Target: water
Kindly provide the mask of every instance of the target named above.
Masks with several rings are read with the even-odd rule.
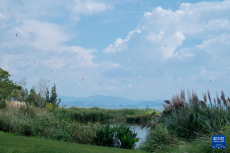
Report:
[[[146,109],[146,107],[121,107],[123,106],[117,107],[104,107],[100,106],[97,108],[111,109],[127,109],[125,108],[130,109]],[[159,111],[163,111],[165,109],[162,107],[147,107],[153,110]],[[94,106],[72,106],[74,105],[70,106],[71,105],[65,107],[68,108],[73,107],[86,108],[91,108]]]
[[[131,124],[125,124],[125,125],[130,127],[131,129],[131,130],[135,131],[136,134],[137,132],[137,137],[140,138],[139,142],[137,142],[135,148],[138,148],[139,147],[141,143],[145,141],[149,133],[149,131],[145,126],[142,130],[141,127],[143,125]],[[115,125],[117,125],[116,123]]]

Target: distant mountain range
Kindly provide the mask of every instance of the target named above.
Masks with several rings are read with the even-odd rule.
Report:
[[[136,108],[141,107],[145,107],[147,106],[152,108],[153,107],[163,108],[164,107],[160,104],[165,102],[164,101],[163,99],[156,99],[152,101],[140,100],[132,100],[124,98],[119,97],[107,96],[99,95],[95,95],[87,98],[72,97],[64,96],[60,96],[56,97],[61,99],[61,105],[72,106],[74,106],[79,107],[77,106],[84,107],[82,106],[92,107],[96,106],[97,107],[134,107]]]

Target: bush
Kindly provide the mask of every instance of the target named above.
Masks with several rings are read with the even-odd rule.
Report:
[[[126,118],[127,122],[128,123],[136,123],[140,124],[146,122],[147,122],[150,117],[148,114],[144,114],[146,115],[127,115],[127,120]]]
[[[10,132],[17,133],[21,135],[39,137],[56,140],[67,141],[80,143],[91,144],[95,144],[93,138],[93,137],[100,128],[101,130],[101,124],[97,123],[94,124],[90,123],[84,124],[76,122],[64,117],[60,116],[60,114],[56,114],[52,111],[48,111],[50,110],[46,108],[30,107],[28,111],[26,107],[0,109],[0,130],[6,132]]]
[[[171,134],[173,134],[179,138],[187,139],[188,140],[196,138],[199,134],[211,134],[212,132],[216,132],[226,125],[229,120],[230,122],[230,116],[228,103],[230,103],[229,97],[226,101],[225,97],[224,92],[221,93],[221,98],[217,97],[217,106],[216,104],[216,100],[214,97],[214,104],[212,104],[211,97],[208,90],[208,97],[211,105],[207,105],[207,99],[206,92],[204,95],[204,101],[200,101],[196,93],[192,91],[192,97],[188,91],[189,103],[185,101],[185,92],[182,90],[180,95],[173,95],[172,101],[166,100],[165,102],[169,105],[163,104],[165,109],[161,115],[158,115],[157,121],[152,123],[144,124],[153,127],[158,123],[162,123],[167,129]]]
[[[160,150],[164,150],[171,146],[176,145],[178,142],[176,138],[172,135],[169,132],[165,126],[161,124],[158,124],[156,128],[151,130],[146,140],[139,148],[146,151],[152,152]]]
[[[5,100],[1,100],[0,98],[0,109],[3,108],[3,109],[6,108],[6,101]]]
[[[110,126],[110,124],[106,124],[108,125],[102,127],[102,129],[101,129],[96,132],[96,136],[93,138],[96,145],[103,146],[114,147],[113,134],[115,132],[117,132],[116,138],[120,139],[121,143],[121,148],[133,149],[135,147],[135,143],[139,141],[140,139],[136,137],[137,135],[138,134],[131,130],[129,126],[122,125],[116,126]]]

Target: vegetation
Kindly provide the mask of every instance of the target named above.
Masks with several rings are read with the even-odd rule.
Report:
[[[106,124],[108,125],[102,127],[101,129],[97,131],[95,137],[94,135],[94,140],[97,145],[102,146],[114,147],[113,137],[113,133],[115,132],[117,133],[116,138],[117,138],[122,142],[121,144],[121,148],[134,149],[135,145],[135,143],[139,141],[139,138],[137,138],[137,133],[136,133],[130,129],[130,127],[122,125],[116,126],[111,126],[110,124]]]
[[[82,108],[72,107],[68,109],[60,108],[58,108],[54,110],[55,113],[67,117],[65,118],[69,118],[73,121],[78,121],[84,123],[91,122],[110,123],[142,123],[146,122],[152,118],[150,116],[149,113],[153,112],[148,110],[132,109],[120,109],[116,110],[110,109],[96,108],[98,107],[88,108]]]
[[[0,110],[0,130],[6,132],[18,133],[18,134],[27,136],[31,136],[50,139],[64,141],[82,143],[90,144],[94,144],[93,137],[97,130],[101,129],[101,124],[97,123],[90,123],[84,124],[76,122],[73,122],[67,119],[63,119],[60,115],[56,115],[48,110],[47,108],[29,107],[29,110],[26,106],[22,106],[18,108],[8,108]]]
[[[44,80],[39,82],[39,87],[32,87],[29,92],[25,87],[25,79],[18,85],[9,79],[9,72],[0,69],[0,131],[8,132],[20,135],[48,139],[71,142],[95,145],[113,147],[112,133],[117,132],[116,137],[120,139],[122,144],[121,148],[132,149],[135,147],[135,143],[139,141],[136,133],[127,126],[122,125],[122,123],[144,123],[142,127],[148,126],[150,132],[146,140],[139,149],[150,152],[230,152],[230,147],[221,150],[211,149],[211,137],[215,134],[225,134],[227,141],[227,145],[230,145],[230,97],[226,99],[223,90],[221,93],[221,97],[217,97],[212,100],[209,92],[203,94],[203,100],[199,100],[197,93],[188,91],[188,102],[186,101],[184,89],[181,93],[173,96],[171,100],[165,100],[163,104],[164,111],[160,113],[147,108],[145,110],[133,109],[109,110],[95,107],[89,109],[72,107],[68,109],[59,107],[61,99],[57,100],[56,86],[55,83],[50,92]],[[1,138],[0,142],[1,146],[1,151],[6,151],[7,142],[16,146],[20,143],[20,145],[25,146],[25,142],[27,138],[23,138],[16,144],[15,138],[11,137],[7,138],[0,132]],[[40,145],[38,145],[38,140],[34,146],[48,152],[53,151],[58,152],[63,147],[61,142],[56,142],[61,146],[53,148],[47,145],[42,144],[43,139],[39,139]],[[27,103],[18,107],[14,107],[6,103],[11,100]],[[11,152],[32,152],[31,147],[23,148],[16,150],[13,146]],[[83,152],[91,151],[88,146],[84,147],[77,145],[83,149],[79,152]],[[119,126],[111,126],[107,123],[119,123]],[[103,148],[99,148],[98,151],[103,152]],[[125,151],[121,149],[119,152]],[[106,153],[109,150],[105,149]],[[90,146],[93,148],[97,146]],[[72,151],[70,146],[70,152]],[[96,147],[94,151],[97,151]]]
[[[6,106],[6,100],[12,99],[10,98],[13,96],[13,92],[21,89],[21,86],[18,86],[9,79],[10,75],[9,73],[1,68],[0,69],[0,108],[5,108]]]
[[[0,133],[0,138],[1,136],[0,143],[0,152],[3,153],[31,153],[35,152],[50,153],[79,153],[109,153],[136,153],[134,152],[144,153],[144,151],[136,150],[122,149],[105,147],[82,144],[75,143],[65,142],[50,140],[40,139],[31,137],[17,136],[12,134],[1,132]]]
[[[214,97],[214,103],[212,103],[211,97],[209,92],[203,94],[204,101],[199,100],[197,94],[193,91],[191,96],[188,90],[188,95],[189,103],[185,101],[185,92],[182,90],[180,95],[175,95],[172,97],[172,101],[166,100],[167,105],[163,104],[165,109],[161,114],[155,115],[155,112],[152,114],[156,116],[156,120],[142,125],[149,127],[151,131],[146,141],[141,148],[151,152],[155,152],[169,148],[174,148],[171,146],[177,146],[181,143],[191,143],[199,141],[200,136],[207,137],[208,142],[205,146],[210,146],[210,137],[215,134],[224,129],[229,125],[230,115],[229,110],[229,106],[230,98],[226,99],[223,91],[222,90],[220,99],[217,94],[216,100]],[[207,105],[207,94],[210,104],[211,105]],[[224,131],[229,132],[228,129]],[[227,136],[230,136],[227,132]]]

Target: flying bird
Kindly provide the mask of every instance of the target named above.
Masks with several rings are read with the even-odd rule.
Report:
[[[16,32],[16,36],[17,38],[17,34]]]
[[[166,48],[166,45],[165,46]]]
[[[63,82],[65,79],[62,79]]]
[[[51,74],[52,72],[54,70],[51,70]]]
[[[180,76],[176,76],[176,77],[173,78],[175,79]]]
[[[82,78],[81,81],[82,81],[86,78]]]
[[[158,73],[160,70],[160,69],[156,72]]]

